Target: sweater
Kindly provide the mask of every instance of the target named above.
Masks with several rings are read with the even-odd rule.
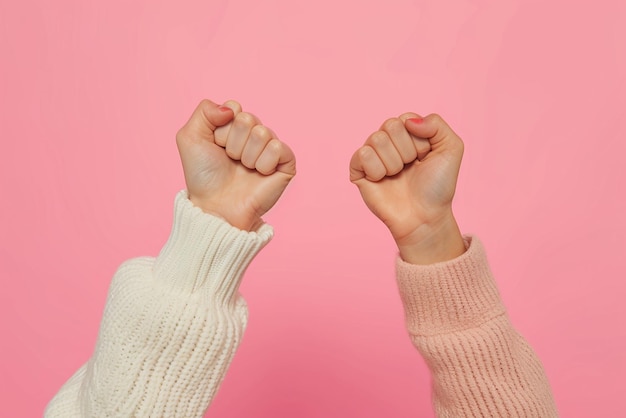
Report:
[[[247,307],[238,290],[243,274],[253,258],[273,237],[273,229],[266,223],[255,232],[242,231],[192,205],[184,190],[176,195],[172,233],[157,258],[143,257],[127,261],[120,266],[112,280],[95,348],[91,358],[73,374],[49,403],[45,412],[45,418],[202,417],[216,393],[240,342],[247,323]],[[432,374],[434,408],[439,417],[555,417],[557,413],[542,366],[530,347],[510,324],[490,272],[483,248],[476,238],[468,236],[466,252],[457,259],[429,266],[415,266],[398,259],[396,267],[400,293],[405,309],[408,331],[415,346],[425,358]]]
[[[411,265],[398,258],[396,263],[397,281],[404,308],[407,328],[412,341],[425,360],[432,377],[434,409],[438,417],[527,417],[546,418],[559,416],[545,372],[537,356],[524,338],[514,329],[507,315],[488,264],[484,247],[476,237],[465,236],[466,252],[450,261],[424,266]]]

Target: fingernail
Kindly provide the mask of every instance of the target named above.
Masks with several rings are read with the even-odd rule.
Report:
[[[423,118],[419,117],[414,117],[416,118],[410,118],[406,120],[409,121],[415,124],[421,124],[423,122]]]
[[[223,111],[221,112],[231,111],[231,109],[229,107],[220,105],[219,107],[218,105],[218,110]]]

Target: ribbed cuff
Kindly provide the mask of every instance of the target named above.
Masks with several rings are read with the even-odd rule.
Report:
[[[432,335],[452,332],[475,327],[505,312],[498,290],[489,267],[484,248],[477,238],[466,235],[467,251],[453,260],[429,265],[415,265],[407,263],[398,256],[396,264],[397,280],[405,312],[407,327],[411,335]]]
[[[200,292],[213,299],[223,302],[233,301],[244,272],[253,258],[269,241],[273,235],[273,228],[265,223],[255,232],[242,231],[220,218],[206,213],[194,206],[188,198],[187,192],[183,190],[176,195],[175,202],[173,227],[169,238],[156,260],[154,266],[154,276],[156,280],[178,292],[190,294]]]

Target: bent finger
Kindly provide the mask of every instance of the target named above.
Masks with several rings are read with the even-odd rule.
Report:
[[[229,131],[232,126],[232,120],[226,124],[216,128],[214,132],[215,142],[218,146],[225,147],[228,136]],[[233,119],[240,113],[242,112],[242,107],[240,103],[234,100],[229,100],[224,102],[222,106],[229,107],[233,112]]]

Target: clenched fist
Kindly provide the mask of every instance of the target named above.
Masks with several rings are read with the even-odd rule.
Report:
[[[290,148],[278,139],[273,131],[261,124],[260,120],[251,113],[243,112],[240,104],[234,101],[229,101],[220,106],[208,100],[203,100],[194,111],[190,119],[177,133],[176,140],[182,163],[189,197],[193,204],[206,212],[222,217],[232,225],[243,230],[255,231],[262,223],[261,217],[275,204],[296,172],[295,156]]]
[[[430,115],[423,118],[413,113],[406,113],[397,118],[389,119],[366,140],[365,144],[353,154],[350,164],[350,180],[357,185],[364,201],[368,207],[389,229],[399,249],[401,257],[408,262],[416,264],[428,264],[451,259],[463,253],[465,249],[463,240],[453,215],[451,206],[463,153],[463,143],[439,115]]]

